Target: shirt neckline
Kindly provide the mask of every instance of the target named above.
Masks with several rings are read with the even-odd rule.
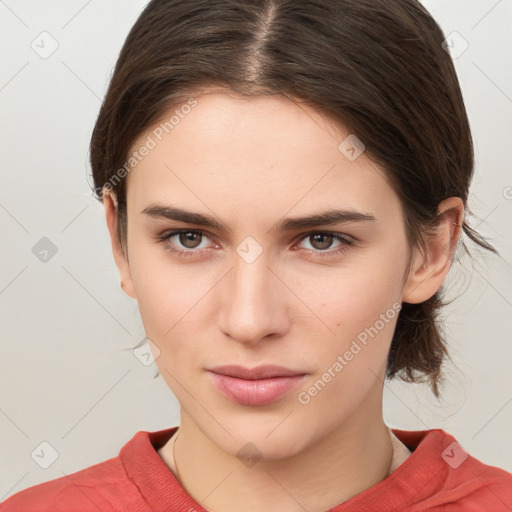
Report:
[[[362,506],[366,508],[371,504],[377,504],[380,511],[395,510],[408,504],[419,491],[432,480],[442,477],[446,471],[446,464],[441,456],[442,450],[455,440],[451,435],[440,429],[417,431],[407,431],[399,429],[391,429],[399,440],[409,448],[411,455],[396,468],[392,473],[376,484],[345,502],[331,509],[330,512],[346,512],[361,510]],[[195,510],[202,512],[207,511],[190,496],[160,456],[157,451],[162,446],[177,432],[178,426],[154,432],[139,431],[121,450],[119,455],[129,478],[133,481],[147,502],[156,510]]]

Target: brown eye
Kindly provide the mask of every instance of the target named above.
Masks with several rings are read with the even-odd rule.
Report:
[[[172,231],[166,234],[158,235],[156,238],[158,242],[163,244],[165,249],[178,256],[190,258],[199,256],[206,251],[210,251],[212,247],[205,247],[203,242],[207,242],[210,238],[208,235],[199,230],[191,230],[184,229]]]
[[[340,255],[347,251],[353,244],[353,240],[345,235],[331,232],[312,232],[304,235],[301,240],[301,244],[306,244],[310,246],[302,245],[302,248],[307,250],[307,252],[315,257],[326,257]]]
[[[311,244],[315,249],[320,250],[324,250],[330,248],[333,242],[334,238],[333,234],[323,233],[318,233],[316,234],[310,235]]]
[[[184,247],[188,249],[193,249],[197,247],[200,243],[203,235],[199,232],[189,231],[187,232],[183,232],[179,233],[179,243]]]

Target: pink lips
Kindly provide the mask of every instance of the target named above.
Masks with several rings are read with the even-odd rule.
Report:
[[[214,384],[220,392],[229,398],[243,405],[265,405],[278,400],[299,384],[304,379],[305,374],[287,369],[283,367],[271,365],[261,366],[251,369],[233,365],[214,367],[209,371]]]

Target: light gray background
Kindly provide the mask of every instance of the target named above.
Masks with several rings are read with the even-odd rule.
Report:
[[[68,474],[117,455],[121,447],[139,430],[158,430],[179,424],[178,403],[161,378],[155,379],[156,365],[144,366],[131,350],[145,337],[136,302],[123,294],[113,259],[102,206],[91,197],[88,158],[89,138],[115,61],[126,35],[147,1],[137,0],[54,0],[0,1],[0,45],[3,51],[0,73],[1,164],[0,213],[2,260],[0,271],[1,343],[0,372],[0,501],[29,486]],[[507,262],[475,250],[475,266],[466,257],[449,272],[449,297],[462,294],[445,313],[451,353],[458,368],[449,365],[443,399],[439,404],[424,386],[391,382],[385,387],[385,418],[390,426],[408,429],[442,428],[453,434],[465,449],[483,462],[512,470],[512,446],[510,436],[512,421],[511,323],[512,293],[510,217],[512,208],[512,69],[509,58],[512,45],[512,2],[508,0],[431,0],[424,2],[447,34],[459,33],[450,39],[456,52],[468,49],[455,59],[473,131],[477,164],[470,202],[479,231],[491,238]],[[32,247],[43,237],[49,238],[59,251],[44,264],[33,254]],[[51,50],[52,38],[59,46],[47,59],[36,53]],[[51,462],[52,448],[59,456],[46,470],[40,466]]]

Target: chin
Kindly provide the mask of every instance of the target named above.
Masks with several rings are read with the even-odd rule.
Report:
[[[252,460],[258,460],[273,461],[295,456],[314,442],[314,432],[309,432],[304,422],[299,422],[291,419],[293,412],[288,419],[282,420],[290,413],[288,411],[280,414],[273,414],[271,418],[256,418],[257,413],[248,414],[236,421],[217,418],[220,423],[229,426],[228,430],[232,436],[228,434],[222,429],[216,429],[214,433],[209,427],[205,432],[208,436],[220,449],[229,454],[237,457],[249,467]]]

